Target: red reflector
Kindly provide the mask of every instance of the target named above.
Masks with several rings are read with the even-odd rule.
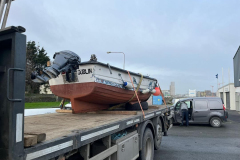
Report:
[[[62,74],[65,74],[65,72],[62,72]]]
[[[226,108],[225,107],[223,103],[223,110],[225,111]]]

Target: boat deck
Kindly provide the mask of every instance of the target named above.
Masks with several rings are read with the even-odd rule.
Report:
[[[39,115],[29,116],[25,117],[24,126],[24,133],[38,132],[45,133],[46,133],[46,141],[65,136],[71,134],[75,132],[87,130],[111,123],[126,119],[142,114],[142,112],[138,110],[137,115],[131,115],[105,114],[89,113],[83,114],[61,113],[56,113]],[[156,107],[151,107],[146,111],[144,111],[146,115],[146,113],[161,109],[167,107],[165,106],[154,106]]]

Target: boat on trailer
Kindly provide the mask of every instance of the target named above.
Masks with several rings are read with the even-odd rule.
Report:
[[[90,61],[85,62],[81,62],[80,57],[76,54],[70,51],[62,51],[54,54],[54,60],[53,65],[44,69],[41,75],[34,73],[32,74],[32,78],[34,82],[43,83],[49,81],[51,91],[57,96],[67,99],[70,99],[73,113],[80,113],[89,112],[107,109],[111,106],[127,103],[137,103],[137,96],[134,96],[135,93],[134,89],[137,90],[137,94],[140,101],[143,102],[147,101],[152,94],[159,94],[159,89],[157,85],[157,80],[148,76],[144,76],[138,73],[135,73],[106,64],[97,61],[96,55],[91,55]]]

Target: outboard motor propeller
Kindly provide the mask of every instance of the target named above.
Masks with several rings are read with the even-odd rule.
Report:
[[[37,83],[44,83],[48,81],[52,78],[56,78],[60,73],[65,72],[66,72],[66,77],[67,81],[69,81],[69,77],[68,74],[71,73],[71,79],[74,80],[74,73],[79,67],[79,65],[81,61],[80,57],[75,53],[70,51],[59,51],[61,52],[56,52],[53,57],[54,61],[53,60],[53,65],[49,67],[47,67],[43,70],[41,75],[40,76],[37,72],[33,72],[31,75],[32,82],[33,81]]]

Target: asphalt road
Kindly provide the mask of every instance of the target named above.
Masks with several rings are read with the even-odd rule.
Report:
[[[168,136],[163,137],[161,146],[160,150],[155,151],[154,160],[215,160],[240,160],[240,112],[232,111],[228,111],[229,115],[228,122],[224,123],[221,128],[214,128],[208,125],[191,125],[188,127],[175,125],[168,133]]]

